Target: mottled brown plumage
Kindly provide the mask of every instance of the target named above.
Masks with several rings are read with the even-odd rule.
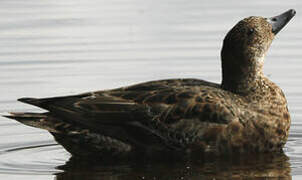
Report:
[[[160,152],[195,152],[199,153],[212,152],[218,154],[225,154],[253,152],[281,151],[287,139],[290,125],[290,116],[288,112],[286,99],[281,89],[263,75],[262,70],[264,56],[270,45],[275,35],[295,14],[294,10],[289,10],[281,15],[268,19],[260,17],[249,17],[239,22],[226,36],[222,50],[222,85],[196,79],[177,79],[153,81],[116,89],[85,93],[79,95],[41,99],[27,98],[19,99],[20,101],[40,107],[49,111],[41,114],[29,113],[12,113],[9,117],[28,125],[48,130],[55,138],[61,144],[74,155],[81,156],[107,156],[120,157],[133,155],[137,152],[151,153]]]

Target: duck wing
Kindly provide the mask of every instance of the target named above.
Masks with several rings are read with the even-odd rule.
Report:
[[[71,96],[38,99],[32,98],[21,98],[19,101],[34,105],[50,111],[48,115],[69,123],[73,123],[120,140],[144,146],[152,144],[154,146],[161,147],[164,145],[173,148],[181,148],[203,134],[207,126],[201,124],[207,124],[211,123],[216,124],[227,124],[232,118],[232,112],[219,102],[220,97],[216,95],[214,89],[221,93],[219,85],[200,80],[190,79],[178,79],[172,80],[155,81],[107,91],[100,91]]]

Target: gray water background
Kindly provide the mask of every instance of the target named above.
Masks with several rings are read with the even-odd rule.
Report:
[[[286,163],[293,179],[302,179],[302,142],[300,138],[302,134],[302,88],[301,84],[302,72],[302,1],[298,0],[238,1],[233,0],[225,1],[213,0],[209,1],[193,0],[189,1],[181,0],[154,0],[150,1],[132,0],[95,0],[91,1],[77,0],[1,0],[0,5],[0,112],[17,111],[41,111],[37,108],[15,101],[21,97],[44,97],[74,94],[92,90],[107,89],[123,86],[145,81],[172,78],[198,78],[216,82],[221,82],[220,53],[222,41],[227,31],[243,18],[253,15],[268,17],[280,14],[286,10],[293,8],[297,10],[297,15],[277,36],[270,49],[265,62],[264,73],[284,90],[288,101],[292,119],[292,123],[289,140],[285,148],[285,153],[289,159]],[[61,146],[56,144],[51,135],[46,131],[28,127],[14,121],[0,117],[0,179],[61,179],[57,174],[65,173],[59,166],[66,164],[70,156]],[[104,179],[119,179],[120,176],[115,174],[116,169],[100,171],[100,177]],[[71,177],[77,177],[81,172],[71,172]],[[124,167],[120,169],[127,169],[125,173],[132,172],[131,167]],[[165,172],[168,176],[171,169]],[[141,172],[138,178],[145,175]],[[155,173],[154,177],[161,177]]]

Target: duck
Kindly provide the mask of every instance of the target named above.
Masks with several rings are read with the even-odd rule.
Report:
[[[252,153],[281,152],[287,140],[291,121],[286,98],[282,90],[265,76],[262,72],[265,56],[275,36],[296,14],[295,10],[291,9],[281,14],[270,18],[255,16],[248,17],[240,21],[229,31],[224,39],[221,52],[222,80],[220,84],[198,79],[170,79],[151,81],[114,89],[90,92],[74,95],[45,98],[20,98],[18,101],[39,107],[47,111],[42,113],[24,112],[12,112],[4,116],[26,125],[47,130],[54,138],[61,145],[74,157],[113,157],[131,157],[137,154],[143,154],[152,157],[153,154],[171,154],[175,152],[182,154],[197,154],[234,155]]]

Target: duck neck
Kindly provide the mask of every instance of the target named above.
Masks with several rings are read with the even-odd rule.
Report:
[[[248,62],[245,64],[232,64],[228,62],[222,60],[222,81],[221,85],[222,89],[233,92],[233,93],[243,95],[247,95],[251,93],[255,93],[256,92],[259,86],[259,82],[260,84],[263,79],[262,66],[263,59],[262,58],[259,62],[259,59],[252,59],[254,60],[242,61],[238,61],[241,62]],[[239,62],[237,61],[230,61],[233,62]]]

